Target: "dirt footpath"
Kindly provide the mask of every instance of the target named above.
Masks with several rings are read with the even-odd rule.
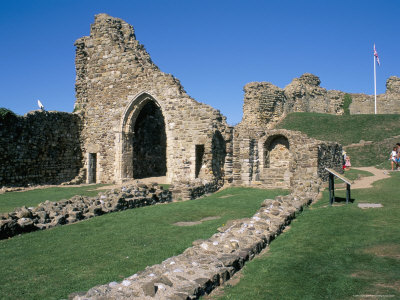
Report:
[[[390,177],[389,172],[388,170],[376,169],[378,168],[372,167],[352,167],[353,169],[365,171],[375,174],[373,176],[363,177],[354,181],[355,182],[351,185],[351,189],[355,189],[370,188],[372,187],[372,183],[379,180],[388,178]]]

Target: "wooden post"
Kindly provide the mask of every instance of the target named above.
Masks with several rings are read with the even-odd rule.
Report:
[[[332,205],[334,201],[333,190],[334,186],[333,179],[334,181],[333,174],[329,173],[329,197],[330,205]]]
[[[332,175],[332,203],[336,202],[335,201],[335,186],[334,179],[335,177],[333,173]]]

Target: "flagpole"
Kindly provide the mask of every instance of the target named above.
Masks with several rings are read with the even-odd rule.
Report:
[[[376,61],[375,52],[374,55],[374,82],[374,88],[375,102],[374,109],[375,107],[374,111],[376,115],[377,113],[377,107],[376,92]],[[375,44],[374,46],[374,52],[375,50]]]

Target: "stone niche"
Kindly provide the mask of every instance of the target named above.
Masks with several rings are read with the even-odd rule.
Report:
[[[290,155],[289,146],[289,142],[286,137],[281,135],[272,136],[267,139],[264,143],[263,148],[264,156],[263,154],[264,160],[264,168],[279,168],[277,169],[283,168],[285,169],[289,167]]]

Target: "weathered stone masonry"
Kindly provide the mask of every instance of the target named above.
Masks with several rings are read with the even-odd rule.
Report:
[[[136,164],[140,160],[147,159],[143,155],[155,147],[159,148],[149,160],[158,160],[158,165],[165,165],[159,171],[141,170],[148,176],[157,176],[166,175],[169,182],[198,177],[207,180],[213,179],[215,171],[221,177],[223,173],[222,166],[213,164],[218,151],[213,151],[212,141],[214,136],[222,137],[224,141],[230,141],[230,131],[223,116],[216,110],[207,105],[199,103],[188,96],[178,80],[171,75],[161,72],[153,62],[143,46],[136,40],[132,26],[121,20],[104,14],[96,16],[90,35],[76,41],[76,108],[82,116],[83,124],[82,138],[83,144],[83,152],[88,173],[92,173],[89,160],[91,153],[95,159],[95,181],[104,182],[119,182],[144,175],[135,176],[144,165]],[[142,136],[151,136],[152,132],[149,126],[140,128],[140,122],[147,117],[142,112],[149,108],[149,104],[153,108],[152,117],[146,122],[152,124],[156,122],[165,133],[161,133],[157,143],[151,145],[151,139]],[[196,146],[202,146],[204,151],[200,168],[196,175]],[[147,145],[143,144],[138,147],[137,141],[148,140]]]
[[[22,117],[10,115],[5,118],[0,118],[0,186],[13,185],[40,184],[58,184],[74,179],[78,174],[82,166],[82,161],[80,139],[80,119],[77,115],[59,112],[53,112],[33,111]]]
[[[269,84],[267,89],[261,90],[261,99],[256,103],[252,98],[258,98],[259,89],[248,86],[245,101],[243,123],[235,128],[228,127],[225,118],[216,110],[208,106],[197,102],[187,95],[177,79],[160,71],[153,63],[149,55],[136,39],[132,26],[119,19],[103,14],[96,16],[90,35],[77,41],[76,63],[77,77],[76,87],[77,99],[75,107],[82,117],[83,123],[82,137],[85,166],[88,171],[88,181],[105,182],[121,182],[128,179],[149,176],[167,176],[169,182],[193,181],[197,178],[206,182],[222,179],[231,184],[247,184],[260,181],[264,187],[291,187],[294,174],[301,162],[309,161],[308,169],[312,172],[316,172],[322,156],[318,157],[315,142],[306,137],[297,139],[298,133],[292,134],[288,132],[280,133],[284,139],[290,137],[291,149],[285,158],[286,164],[281,166],[273,165],[268,172],[264,171],[257,153],[264,153],[263,146],[259,145],[261,137],[265,139],[276,133],[265,132],[272,118],[279,119],[284,113],[283,100],[285,96],[283,92]],[[271,179],[278,169],[283,170],[283,174]],[[304,151],[314,152],[311,156],[296,154]],[[280,159],[274,151],[270,156],[276,161]],[[249,158],[245,151],[255,151]],[[307,138],[308,147],[301,147],[304,143]],[[243,177],[257,175],[247,180]],[[338,161],[330,161],[332,167]],[[159,169],[152,166],[155,161]],[[254,137],[250,132],[258,132]],[[279,183],[284,178],[284,184]]]
[[[266,128],[272,128],[290,112],[314,112],[341,115],[345,112],[343,108],[344,102],[345,92],[334,90],[327,90],[320,86],[321,80],[316,76],[310,73],[306,73],[295,79],[283,89],[267,82],[252,82],[245,85],[244,89],[245,93],[243,111],[248,119],[246,122],[252,125],[261,123]],[[386,81],[386,92],[377,96],[377,112],[380,114],[400,114],[400,77],[392,76]],[[349,108],[350,114],[374,114],[374,95],[347,93],[353,98]]]
[[[309,172],[316,172],[324,178],[321,166],[336,167],[340,165],[340,147],[335,144],[313,140],[297,132],[275,131],[271,129],[288,111],[306,110],[307,106],[320,107],[321,112],[331,112],[332,101],[325,101],[319,106],[319,95],[326,95],[326,90],[319,87],[319,78],[306,73],[283,90],[268,83],[251,83],[245,86],[244,112],[242,122],[234,128],[227,125],[225,117],[218,111],[189,97],[177,79],[160,71],[142,45],[136,40],[132,26],[121,20],[104,14],[96,16],[89,36],[76,40],[76,99],[74,114],[38,112],[33,114],[40,119],[40,129],[32,123],[24,129],[20,140],[10,140],[5,127],[1,142],[8,147],[1,166],[3,185],[18,185],[30,183],[57,183],[75,178],[72,182],[118,182],[145,177],[164,176],[180,190],[183,198],[190,198],[201,190],[214,190],[225,184],[289,188],[295,184],[299,173],[304,168]],[[43,140],[38,151],[40,159],[35,158],[35,150],[30,151],[30,143],[36,139]],[[32,163],[32,173],[25,174],[20,166]],[[185,192],[180,188],[187,183],[196,181]],[[57,160],[49,159],[56,155]],[[33,117],[29,114],[27,120]]]

